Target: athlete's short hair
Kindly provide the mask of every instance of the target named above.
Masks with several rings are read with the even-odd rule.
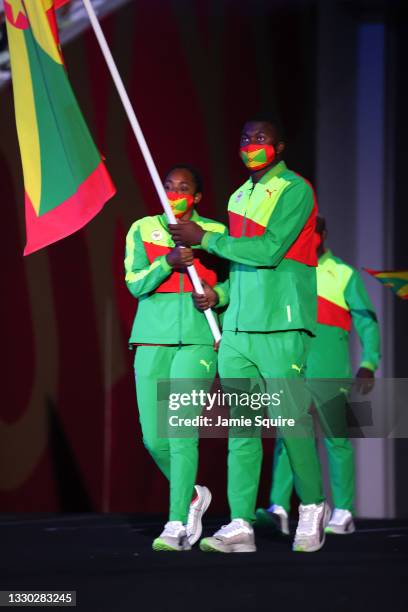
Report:
[[[285,130],[280,118],[276,115],[268,111],[253,114],[248,117],[244,123],[255,122],[260,122],[267,123],[272,126],[275,130],[279,141],[285,141]]]
[[[316,218],[316,232],[320,234],[327,230],[326,221],[325,217],[321,216],[323,215],[318,215]]]
[[[196,190],[195,193],[203,193],[203,180],[201,175],[195,167],[189,164],[175,164],[164,174],[166,178],[172,171],[177,170],[187,170],[192,174],[195,185]]]

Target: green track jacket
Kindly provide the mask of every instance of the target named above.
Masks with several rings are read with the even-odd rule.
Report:
[[[126,285],[133,296],[138,299],[138,306],[129,341],[130,344],[198,344],[213,345],[213,338],[205,316],[195,308],[191,295],[192,287],[187,272],[173,271],[166,259],[167,253],[175,246],[167,227],[167,220],[164,214],[146,217],[133,223],[126,237],[125,275]],[[199,247],[194,247],[195,253],[194,261],[199,277],[214,286],[218,280],[216,271],[217,259],[204,251]],[[194,211],[191,219],[200,225],[203,229],[223,234],[227,232],[226,227],[220,223],[200,216]]]
[[[330,250],[326,250],[324,254],[319,258],[317,272],[318,298],[318,324],[328,326],[333,332],[344,333],[346,341],[353,321],[353,323],[359,337],[362,348],[362,355],[361,366],[376,371],[380,357],[380,339],[379,328],[375,311],[360,275],[357,271],[339,258],[334,256]]]
[[[312,188],[304,179],[288,169],[283,161],[267,172],[255,185],[250,179],[231,196],[228,207],[230,226],[230,236],[207,232],[202,239],[202,247],[209,252],[231,261],[229,281],[216,286],[220,306],[230,302],[223,321],[223,329],[231,331],[264,332],[304,329],[313,334],[315,330],[317,309],[316,272],[317,259],[313,241],[317,209]]]

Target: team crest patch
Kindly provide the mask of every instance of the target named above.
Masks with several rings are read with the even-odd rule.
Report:
[[[238,202],[242,199],[243,195],[243,192],[242,191],[238,193],[235,199],[236,202]]]
[[[162,232],[159,230],[154,230],[151,235],[152,240],[153,240],[157,241],[162,239]]]

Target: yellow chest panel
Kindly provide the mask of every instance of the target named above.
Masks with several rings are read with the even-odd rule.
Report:
[[[344,296],[345,290],[353,271],[349,266],[336,262],[333,258],[328,258],[323,263],[318,265],[317,270],[317,288],[318,296],[326,299],[347,310],[349,309]]]

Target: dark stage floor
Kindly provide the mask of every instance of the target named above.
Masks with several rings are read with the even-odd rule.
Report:
[[[257,531],[258,552],[254,554],[228,555],[202,553],[198,549],[185,553],[153,553],[150,542],[161,531],[161,517],[138,517],[126,515],[87,515],[0,515],[0,590],[77,590],[78,609],[93,612],[209,610],[294,610],[305,611],[320,610],[348,612],[352,610],[398,612],[408,612],[408,521],[358,521],[358,533],[347,537],[329,536],[324,550],[313,554],[291,553],[289,540],[276,540],[265,532]],[[206,520],[206,533],[210,533],[224,521]]]

